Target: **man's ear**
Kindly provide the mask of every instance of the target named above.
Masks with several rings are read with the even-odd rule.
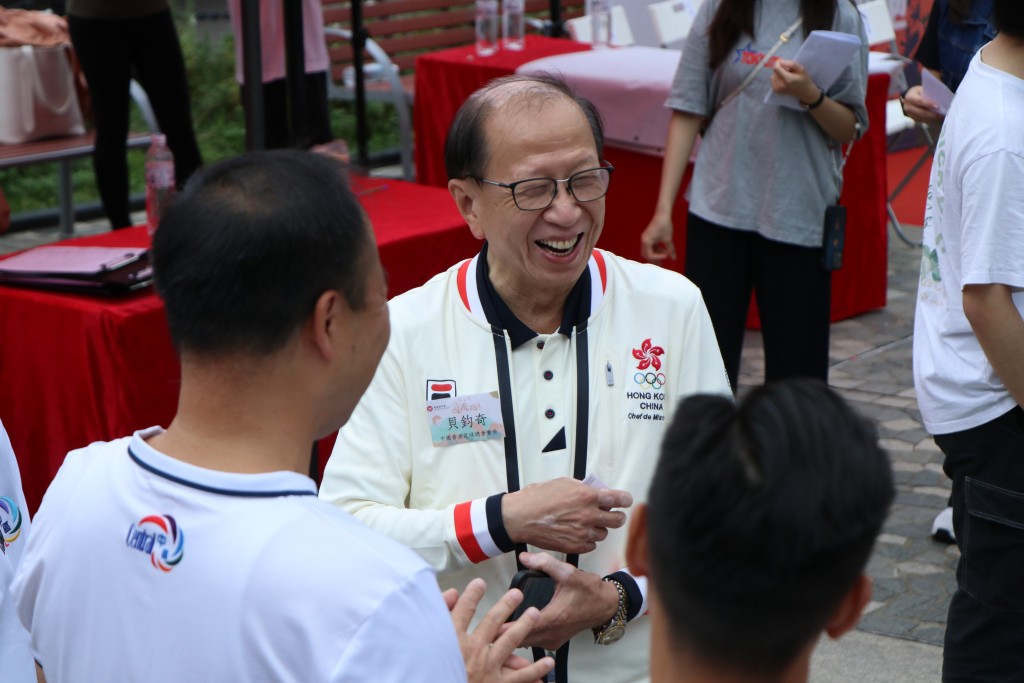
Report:
[[[638,504],[632,514],[625,555],[626,565],[633,576],[650,576],[649,565],[649,550],[647,524],[648,508],[647,504]]]
[[[347,302],[341,294],[335,290],[326,290],[317,298],[314,308],[307,325],[310,342],[323,358],[330,359],[337,353],[339,336],[346,333],[346,323],[349,310]]]
[[[872,594],[872,583],[870,578],[862,573],[857,578],[834,612],[825,628],[826,633],[833,639],[837,639],[848,631],[854,628],[859,621]]]
[[[472,233],[476,238],[481,240],[485,239],[477,211],[477,199],[479,195],[479,188],[472,179],[452,179],[448,181],[448,189],[454,200],[459,211],[470,228]]]

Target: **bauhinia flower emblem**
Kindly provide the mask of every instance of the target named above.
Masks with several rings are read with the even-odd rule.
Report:
[[[652,345],[651,339],[649,338],[643,341],[639,349],[634,348],[631,353],[639,362],[637,366],[637,370],[645,370],[651,367],[655,370],[660,370],[662,366],[662,362],[660,358],[664,353],[663,347]]]

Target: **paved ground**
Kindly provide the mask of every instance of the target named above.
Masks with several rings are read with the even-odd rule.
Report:
[[[889,247],[887,307],[832,325],[830,383],[866,415],[878,422],[883,442],[892,459],[897,489],[896,501],[868,567],[874,582],[874,595],[856,633],[835,643],[825,642],[819,647],[812,670],[812,680],[817,683],[836,681],[893,682],[939,681],[941,668],[941,648],[949,599],[955,587],[955,568],[959,554],[956,548],[930,539],[932,518],[946,505],[951,485],[941,470],[942,456],[922,426],[914,393],[911,367],[914,306],[921,251],[892,238]],[[752,386],[763,381],[763,357],[759,333],[753,332],[746,339],[740,385]],[[912,238],[919,239],[920,229],[906,228]]]
[[[889,248],[888,306],[833,325],[832,333],[830,382],[864,413],[877,421],[895,471],[898,498],[868,568],[875,583],[874,597],[856,632],[837,642],[823,642],[816,654],[812,671],[812,683],[839,681],[914,683],[939,680],[942,641],[948,602],[955,585],[954,572],[958,554],[955,548],[930,540],[931,519],[945,506],[950,486],[941,469],[942,457],[921,425],[912,383],[911,356],[914,303],[920,252],[893,238]],[[747,337],[740,384],[748,387],[761,382],[763,363],[760,334],[752,331]],[[0,238],[0,254],[57,239],[56,228],[19,232]],[[101,222],[77,225],[76,234],[89,234],[106,229]],[[909,227],[912,237],[919,237],[920,231]]]

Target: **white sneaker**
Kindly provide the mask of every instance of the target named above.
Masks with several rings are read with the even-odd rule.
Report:
[[[932,538],[937,541],[952,544],[956,542],[953,525],[952,508],[948,506],[938,514],[934,519],[931,531]]]

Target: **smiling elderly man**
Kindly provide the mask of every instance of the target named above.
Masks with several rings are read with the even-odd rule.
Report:
[[[480,575],[490,587],[484,607],[502,594],[518,568],[542,570],[555,579],[556,590],[527,643],[557,652],[558,681],[621,683],[648,680],[646,609],[646,583],[631,576],[624,560],[626,509],[647,491],[664,428],[680,398],[696,392],[731,393],[708,315],[698,290],[680,274],[631,262],[595,248],[604,226],[606,193],[614,170],[602,158],[603,133],[598,112],[555,78],[515,76],[495,81],[470,97],[454,119],[445,148],[449,189],[474,235],[485,242],[479,254],[392,301],[393,334],[378,373],[336,445],[320,493],[374,528],[409,545],[437,569],[442,586],[456,586]]]

